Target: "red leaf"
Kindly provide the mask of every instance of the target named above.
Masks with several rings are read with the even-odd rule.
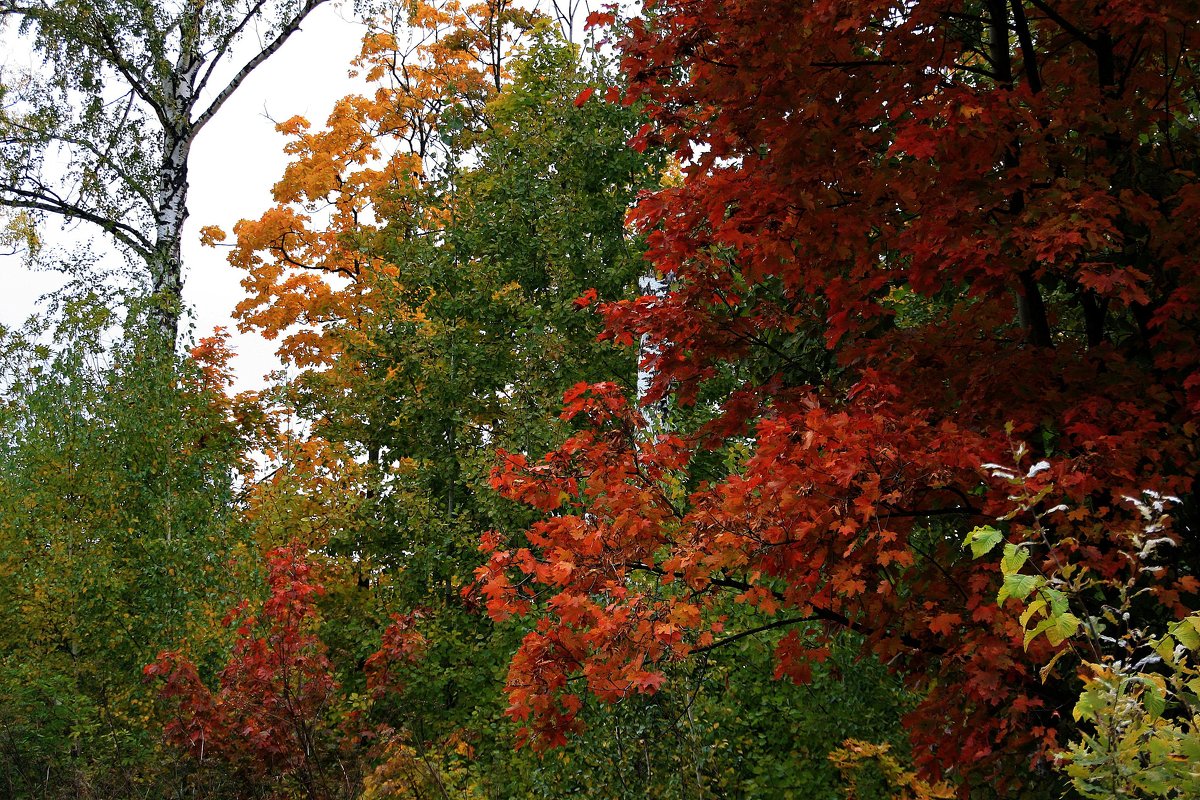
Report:
[[[616,20],[615,14],[610,12],[600,12],[598,11],[589,13],[586,19],[586,27],[589,28],[604,26],[613,24]]]
[[[588,307],[597,300],[598,296],[597,290],[594,288],[589,288],[579,297],[573,301],[573,304],[576,309],[582,309]]]

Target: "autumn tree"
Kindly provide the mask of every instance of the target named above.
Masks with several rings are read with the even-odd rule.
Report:
[[[49,216],[84,222],[105,235],[137,265],[154,300],[150,312],[163,335],[174,344],[182,307],[181,235],[188,213],[188,162],[195,139],[249,75],[287,41],[322,0],[158,3],[141,0],[100,0],[85,2],[31,2],[8,0],[0,4],[0,24],[9,23],[42,59],[43,68],[33,75],[6,74],[0,109],[0,206],[23,210],[39,218]],[[263,37],[250,44],[251,30]]]
[[[217,778],[208,784],[210,791],[228,781],[237,796],[302,796],[314,799],[354,796],[360,776],[354,750],[371,739],[356,723],[359,709],[346,708],[319,633],[321,619],[315,602],[324,592],[302,544],[273,548],[266,556],[268,592],[259,609],[251,610],[250,600],[243,600],[227,613],[222,623],[235,628],[236,636],[229,660],[220,671],[216,690],[207,687],[191,657],[178,650],[165,651],[143,669],[146,676],[158,684],[160,698],[170,707],[172,717],[165,729],[166,740],[192,757],[197,767],[216,771]],[[389,665],[419,658],[424,640],[411,632],[405,620],[398,619],[385,637],[384,646],[370,665],[379,691],[387,689]]]
[[[780,692],[760,680],[769,652],[754,641],[734,657],[680,670],[678,689],[603,712],[591,732],[545,759],[527,749],[512,753],[513,726],[503,718],[498,677],[522,630],[520,623],[494,628],[461,593],[479,559],[476,539],[487,528],[518,532],[533,519],[527,510],[497,498],[487,481],[496,445],[538,451],[560,444],[572,427],[557,417],[562,395],[574,383],[636,373],[635,354],[595,341],[601,325],[579,297],[608,300],[634,297],[644,269],[641,242],[625,227],[625,213],[639,190],[659,187],[665,167],[661,152],[637,152],[625,144],[643,122],[636,107],[578,99],[615,79],[601,53],[564,42],[550,19],[502,4],[431,4],[419,4],[410,16],[378,21],[357,64],[375,84],[375,93],[340,100],[323,128],[295,118],[284,123],[293,160],[275,189],[276,206],[259,218],[237,224],[230,260],[247,271],[241,323],[280,341],[280,354],[299,369],[280,392],[310,429],[294,463],[281,453],[280,469],[252,500],[260,529],[299,534],[330,559],[324,638],[347,690],[361,688],[360,666],[388,612],[421,609],[418,626],[430,645],[422,660],[405,668],[405,693],[376,707],[398,729],[384,762],[368,781],[368,797],[387,792],[553,796],[642,797],[651,783],[661,798],[790,786],[796,791],[832,792],[834,770],[821,757],[847,735],[892,737],[895,707],[907,701],[877,672],[862,668],[852,683],[827,670],[831,698],[863,711],[855,721],[830,720],[804,699],[807,689]],[[308,470],[311,452],[358,453],[358,463],[324,461],[354,487],[335,500]],[[758,702],[763,712],[741,717],[721,701],[731,692]],[[802,738],[778,733],[800,726],[810,733]]]
[[[319,131],[296,119],[285,124],[295,159],[274,191],[279,205],[258,220],[239,223],[231,260],[247,270],[248,299],[239,307],[244,324],[281,337],[281,354],[303,369],[288,391],[302,418],[313,420],[313,435],[367,456],[356,520],[343,518],[323,530],[325,552],[356,557],[357,567],[348,591],[331,588],[331,599],[353,618],[391,608],[437,608],[423,623],[433,646],[399,719],[423,735],[425,748],[469,724],[473,697],[495,702],[495,675],[505,651],[488,643],[488,623],[464,607],[458,593],[475,559],[475,538],[498,519],[486,481],[493,436],[515,441],[535,433],[549,445],[561,439],[551,412],[572,380],[632,369],[632,358],[596,344],[597,325],[572,302],[605,272],[604,297],[626,297],[641,264],[622,222],[635,187],[656,181],[646,159],[623,144],[638,127],[630,110],[596,105],[581,111],[571,101],[589,82],[574,50],[551,33],[549,20],[499,4],[467,7],[429,5],[400,20],[385,20],[366,38],[359,66],[380,87],[372,97],[346,97]],[[538,364],[570,365],[576,376],[543,369],[537,382],[521,379]],[[334,648],[354,660],[365,642],[346,636]],[[468,151],[479,161],[464,165]]]
[[[600,305],[608,336],[621,346],[646,336],[647,402],[668,398],[698,421],[653,434],[620,387],[605,382],[571,390],[564,414],[583,429],[540,461],[519,450],[503,455],[493,485],[546,514],[521,540],[491,535],[481,584],[495,618],[537,610],[537,624],[510,665],[512,711],[546,742],[578,726],[579,680],[610,701],[660,689],[663,666],[740,641],[755,630],[788,630],[777,645],[777,675],[804,682],[835,631],[852,631],[925,697],[908,719],[919,765],[971,785],[989,775],[1007,792],[1033,780],[1029,760],[1046,762],[1072,732],[1078,631],[1024,641],[1027,617],[995,603],[1000,566],[971,558],[961,545],[970,530],[991,522],[1028,555],[1018,571],[1052,573],[1057,563],[1099,579],[1086,593],[1089,607],[1111,604],[1111,588],[1131,576],[1145,583],[1132,614],[1158,625],[1196,605],[1196,414],[1200,409],[1195,258],[1188,225],[1197,199],[1193,9],[1185,3],[967,2],[805,2],[783,15],[769,2],[657,1],[616,29],[629,87],[614,98],[645,103],[652,120],[632,140],[636,148],[665,144],[684,164],[681,182],[642,198],[632,217],[669,292]],[[1123,535],[1144,489],[1177,494],[1184,502],[1161,533],[1169,544],[1147,553]],[[1008,478],[985,465],[1011,462],[1018,449],[1032,480],[1057,489],[1013,510]],[[759,616],[727,628],[730,599]]]

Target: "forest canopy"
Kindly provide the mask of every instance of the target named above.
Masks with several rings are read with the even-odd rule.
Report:
[[[326,120],[283,119],[288,164],[259,217],[200,231],[245,277],[232,316],[240,333],[275,341],[284,368],[259,389],[234,392],[235,339],[222,328],[191,342],[178,335],[189,142],[228,95],[201,107],[199,90],[253,19],[268,14],[271,36],[238,76],[272,55],[317,4],[0,3],[44,58],[46,79],[0,87],[0,247],[36,255],[46,214],[75,215],[117,241],[150,279],[116,294],[86,279],[70,284],[24,326],[0,331],[0,788],[11,797],[392,798],[1183,798],[1200,796],[1200,350],[1200,279],[1191,221],[1200,216],[1200,18],[1193,3],[1138,0],[804,0],[652,0],[640,7],[426,0],[361,9],[367,30],[353,68],[370,88],[339,100]],[[51,145],[85,154],[63,188],[45,183],[40,160]]]

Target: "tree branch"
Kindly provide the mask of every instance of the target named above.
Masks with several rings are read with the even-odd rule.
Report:
[[[792,617],[779,619],[766,624],[739,632],[715,641],[708,645],[690,650],[689,655],[694,655],[707,652],[732,643],[741,639],[776,628],[799,623],[817,621],[810,617]]]
[[[305,0],[296,16],[286,22],[277,36],[244,65],[212,102],[190,125],[190,133],[193,138],[204,127],[251,73],[284,45],[289,38],[300,29],[301,24],[310,13],[327,0]]]
[[[1038,9],[1072,36],[1093,50],[1097,45],[1097,40],[1067,20],[1044,0],[1030,0],[1031,4]]]
[[[45,134],[41,131],[15,120],[8,120],[10,127],[27,132],[32,140],[45,137],[51,142],[59,142],[81,148],[96,157],[98,163],[102,164],[120,179],[123,184],[147,205],[153,215],[156,211],[156,204],[144,187],[145,181],[136,179],[111,157],[113,143],[122,130],[116,130],[110,140],[109,148],[102,150],[92,142],[64,133]],[[26,143],[30,140],[16,139],[5,139],[4,144]]]
[[[3,201],[3,205],[10,207],[41,211],[58,215],[68,219],[79,219],[96,225],[130,248],[140,257],[148,260],[154,252],[154,244],[135,228],[70,202],[64,200],[47,191],[31,191],[12,186],[0,185],[0,192],[13,195]]]
[[[173,122],[163,105],[160,98],[156,98],[147,86],[143,84],[138,75],[139,70],[122,57],[116,40],[111,30],[106,28],[96,14],[88,14],[89,18],[93,21],[103,47],[94,47],[95,52],[114,67],[137,95],[141,99],[150,107],[164,129],[173,130]]]
[[[239,38],[249,24],[258,14],[265,4],[266,0],[256,0],[255,4],[247,12],[238,24],[221,41],[215,50],[195,87],[195,95],[199,96],[206,86],[218,64],[224,59],[233,43]]]
[[[1022,58],[1023,68],[1032,93],[1036,94],[1041,91],[1042,85],[1037,59],[1031,32],[1024,9],[1022,0],[1011,0],[1014,22]]]

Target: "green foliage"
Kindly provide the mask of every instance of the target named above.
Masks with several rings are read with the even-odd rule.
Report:
[[[1200,649],[1200,616],[1194,613],[1164,625],[1159,636],[1151,633],[1154,622],[1135,618],[1137,598],[1153,590],[1142,585],[1144,575],[1164,571],[1154,564],[1156,547],[1175,542],[1167,533],[1170,523],[1169,506],[1178,500],[1147,492],[1144,500],[1125,498],[1141,511],[1142,530],[1117,532],[1113,539],[1131,550],[1130,560],[1151,562],[1126,579],[1096,574],[1074,563],[1048,559],[1031,573],[1031,551],[1048,537],[1050,516],[1069,510],[1065,504],[1043,511],[1038,505],[1053,493],[1055,484],[1031,485],[1033,476],[1050,467],[1043,461],[1022,478],[1019,469],[997,469],[1013,487],[1011,498],[1020,510],[1035,510],[1034,541],[1006,542],[1001,531],[988,525],[974,529],[963,542],[979,559],[1004,542],[999,568],[1003,580],[996,602],[1016,601],[1026,651],[1041,636],[1053,648],[1040,672],[1044,681],[1061,659],[1073,655],[1079,658],[1084,681],[1071,716],[1081,726],[1075,738],[1056,757],[1058,766],[1070,778],[1073,789],[1090,800],[1119,798],[1186,798],[1200,793],[1200,675],[1194,656]]]
[[[588,726],[559,747],[541,754],[512,747],[516,724],[499,717],[502,699],[496,690],[503,678],[504,664],[491,644],[490,662],[474,692],[463,680],[473,672],[463,655],[479,656],[489,649],[462,643],[434,619],[422,627],[432,650],[430,659],[397,672],[408,687],[401,705],[386,717],[413,733],[407,744],[397,746],[397,757],[411,759],[413,748],[422,747],[452,797],[576,797],[600,800],[636,800],[642,798],[803,798],[836,796],[844,783],[839,769],[825,757],[848,737],[888,743],[901,758],[906,750],[897,719],[913,700],[890,679],[880,664],[856,661],[851,646],[836,645],[828,662],[815,668],[813,683],[805,686],[773,680],[773,650],[778,637],[749,638],[671,668],[668,683],[653,696],[631,695],[613,706],[595,702],[586,711]],[[432,722],[455,712],[440,704],[448,685],[483,702],[460,716],[450,734],[422,739]],[[394,780],[397,774],[411,775],[412,765],[385,764],[368,786]],[[866,800],[892,797],[884,784],[873,788],[864,781],[858,796]],[[443,646],[437,636],[451,635]]]
[[[0,647],[0,696],[5,696],[0,770],[12,796],[133,795],[170,777],[157,761],[152,699],[139,674],[160,646],[199,631],[198,653],[205,656],[216,638],[213,622],[222,594],[237,574],[228,564],[240,549],[230,481],[240,443],[214,392],[190,366],[155,357],[155,348],[144,348],[146,331],[130,330],[113,344],[118,314],[101,298],[86,294],[65,297],[54,325],[44,320],[0,335],[0,376],[5,388],[0,414]],[[17,709],[36,706],[38,713],[22,714]]]
[[[1090,673],[1073,712],[1075,720],[1086,724],[1085,732],[1060,755],[1061,763],[1078,793],[1092,800],[1115,798],[1186,798],[1200,795],[1200,676],[1193,662],[1200,616],[1193,615],[1172,626],[1172,632],[1152,643],[1163,659],[1156,672],[1149,671],[1145,663],[1112,662],[1086,665]],[[1182,645],[1183,640],[1193,641],[1190,646]]]
[[[433,748],[460,735],[473,751],[472,767],[457,772],[488,787],[489,796],[513,796],[550,780],[545,796],[559,796],[561,770],[540,767],[528,751],[513,756],[513,726],[503,719],[503,669],[521,631],[497,629],[460,597],[473,578],[479,535],[490,529],[515,530],[528,521],[528,513],[498,499],[487,485],[496,447],[539,449],[556,445],[569,430],[557,417],[566,388],[613,373],[634,375],[633,354],[596,342],[600,320],[573,302],[591,288],[605,298],[629,297],[643,268],[639,248],[624,230],[624,213],[637,191],[657,181],[655,159],[631,151],[624,143],[641,123],[635,110],[597,103],[578,108],[571,102],[585,86],[604,79],[581,68],[573,48],[543,29],[536,34],[527,56],[515,65],[513,82],[485,109],[489,124],[481,131],[450,130],[447,147],[476,152],[469,166],[456,167],[430,186],[430,202],[449,219],[440,237],[415,234],[410,220],[392,220],[384,234],[383,255],[400,269],[392,309],[420,306],[420,315],[395,314],[367,332],[370,345],[349,351],[364,364],[364,385],[352,394],[359,414],[348,414],[340,392],[321,392],[318,375],[306,380],[303,413],[324,420],[318,431],[377,454],[380,484],[363,510],[369,521],[351,536],[332,540],[331,553],[362,553],[374,567],[375,609],[428,609],[422,629],[431,647],[404,682],[408,688],[389,719],[413,737],[409,747]]]

